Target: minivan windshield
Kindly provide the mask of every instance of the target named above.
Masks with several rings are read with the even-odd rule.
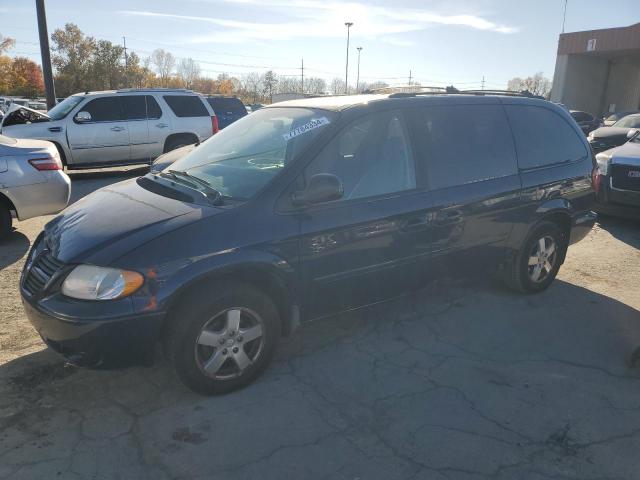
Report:
[[[53,107],[53,108],[46,113],[52,120],[58,120],[62,119],[68,115],[83,99],[85,95],[74,95],[67,98]]]
[[[329,124],[336,120],[337,113],[319,109],[295,107],[273,107],[260,110],[235,122],[209,139],[186,156],[169,166],[167,170],[185,172],[204,181],[223,196],[239,199],[249,199],[254,195],[305,149]]]

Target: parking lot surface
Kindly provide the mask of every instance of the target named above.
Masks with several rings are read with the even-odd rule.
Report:
[[[16,223],[16,230],[0,249],[0,478],[15,479],[130,479],[206,478],[211,479],[515,479],[631,479],[640,477],[640,370],[628,357],[640,343],[640,224],[604,218],[586,239],[572,247],[556,282],[544,293],[526,297],[505,290],[499,282],[482,279],[462,282],[443,279],[419,292],[389,302],[306,325],[281,343],[276,361],[258,381],[242,391],[218,397],[199,397],[182,387],[163,360],[153,367],[98,372],[70,367],[44,347],[23,314],[17,286],[26,251],[50,216]],[[99,187],[140,174],[141,169],[73,173],[73,201]]]

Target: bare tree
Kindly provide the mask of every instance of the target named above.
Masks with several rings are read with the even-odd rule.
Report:
[[[243,76],[241,80],[245,91],[253,97],[253,103],[257,102],[258,97],[261,84],[261,77],[259,73],[255,72],[251,72]]]
[[[192,88],[195,81],[200,76],[201,70],[200,65],[196,61],[191,58],[186,58],[179,61],[177,68],[177,74],[184,84],[186,88]]]
[[[160,78],[162,86],[166,86],[169,78],[176,62],[174,57],[171,53],[161,49],[157,49],[152,52],[150,59],[150,63],[154,65]]]
[[[309,77],[305,82],[305,89],[306,93],[315,94],[319,95],[327,93],[327,85],[325,80],[321,78],[315,77]]]
[[[335,95],[344,93],[345,89],[345,81],[340,78],[336,77],[331,81],[330,85],[330,89],[331,93]]]
[[[550,93],[552,82],[544,76],[542,72],[539,72],[530,77],[524,78],[515,77],[508,81],[507,89],[514,91],[528,91],[533,94],[542,96],[547,98]]]
[[[7,50],[11,49],[15,44],[15,39],[8,37],[4,37],[1,33],[0,35],[0,55],[4,54]]]

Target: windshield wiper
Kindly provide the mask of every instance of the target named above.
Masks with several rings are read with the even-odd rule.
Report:
[[[187,184],[197,190],[199,186],[207,198],[213,205],[220,205],[222,202],[222,195],[219,191],[215,189],[206,181],[185,171],[175,170],[170,169],[170,170],[164,172],[160,172],[160,175],[176,180],[180,179],[182,183]]]

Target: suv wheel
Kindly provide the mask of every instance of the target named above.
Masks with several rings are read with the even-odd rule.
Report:
[[[0,200],[0,239],[5,238],[11,231],[12,224],[12,220],[11,213],[7,205]]]
[[[566,248],[566,240],[562,230],[553,222],[543,222],[532,231],[524,242],[522,247],[507,266],[505,279],[508,286],[518,291],[526,293],[535,293],[546,289],[554,280],[559,270],[563,253]]]
[[[181,381],[195,392],[207,395],[226,393],[246,386],[258,377],[269,364],[280,336],[280,323],[276,307],[268,297],[256,289],[242,285],[225,287],[212,295],[210,290],[204,295],[194,296],[177,309],[172,318],[166,340],[167,352]]]

